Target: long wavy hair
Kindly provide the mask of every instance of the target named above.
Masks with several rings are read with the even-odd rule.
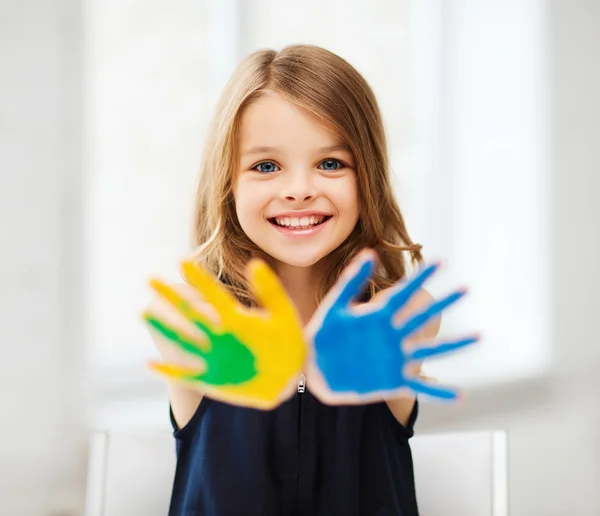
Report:
[[[252,306],[256,303],[244,274],[246,263],[254,256],[264,254],[244,233],[237,218],[233,190],[239,158],[239,133],[241,116],[245,108],[267,91],[275,92],[316,117],[337,132],[349,147],[354,157],[360,210],[359,220],[349,237],[327,257],[317,301],[321,300],[337,280],[341,272],[361,249],[369,247],[377,251],[379,264],[365,294],[369,296],[392,285],[407,275],[407,266],[422,262],[421,245],[411,242],[391,186],[386,142],[382,120],[374,94],[365,79],[344,59],[320,47],[309,45],[291,45],[279,51],[263,50],[252,53],[238,66],[223,91],[207,134],[194,208],[192,238],[193,256],[229,287],[239,300]]]

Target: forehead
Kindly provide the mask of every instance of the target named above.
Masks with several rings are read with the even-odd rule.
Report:
[[[276,147],[281,149],[300,148],[304,149],[325,147],[344,144],[343,140],[332,128],[327,126],[315,116],[276,93],[268,93],[261,96],[244,109],[241,117],[240,138],[242,152],[246,149],[263,146]]]

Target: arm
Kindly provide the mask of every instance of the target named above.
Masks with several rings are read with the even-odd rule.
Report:
[[[412,394],[408,394],[401,397],[386,400],[388,407],[399,423],[405,426],[408,422],[416,397]],[[414,313],[419,311],[432,303],[434,299],[432,295],[424,289],[420,289],[413,297],[406,308],[398,314],[398,320],[403,320]],[[431,341],[436,337],[439,331],[441,322],[441,316],[438,316],[427,324],[424,328],[407,341],[412,345],[417,345],[421,341]],[[409,373],[413,376],[420,376],[421,363],[410,365]],[[375,295],[374,299],[378,298]]]
[[[203,397],[203,393],[174,380],[167,379],[167,388],[174,417],[178,428],[183,428],[190,420],[196,411]],[[193,335],[203,338],[196,328],[180,314],[160,296],[156,296],[149,304],[146,311],[160,317],[164,321]],[[150,333],[157,349],[164,361],[170,363],[188,367],[201,367],[200,360],[183,352],[157,332],[150,329]],[[200,307],[203,303],[195,289],[187,284],[172,285],[179,293],[190,299],[196,299]]]

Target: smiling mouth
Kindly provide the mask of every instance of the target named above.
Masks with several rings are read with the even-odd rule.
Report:
[[[333,217],[330,215],[325,215],[323,216],[314,216],[298,218],[284,217],[274,217],[267,219],[272,225],[291,230],[305,230],[313,228],[323,224]]]

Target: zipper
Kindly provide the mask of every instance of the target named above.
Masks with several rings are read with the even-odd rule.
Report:
[[[300,483],[301,461],[302,424],[303,401],[306,384],[306,377],[302,373],[299,377],[297,386],[298,398],[297,405],[298,409],[297,420],[297,470],[296,495],[296,504],[300,505]]]
[[[301,374],[299,378],[298,385],[297,389],[298,393],[303,393],[305,392],[306,382],[306,378],[304,374]]]

